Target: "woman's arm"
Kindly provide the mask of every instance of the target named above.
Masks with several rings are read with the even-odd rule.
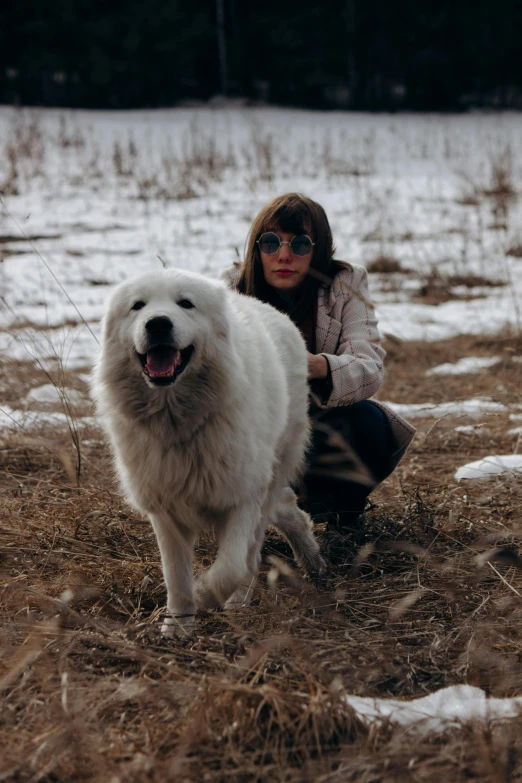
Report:
[[[325,356],[321,354],[316,355],[309,353],[307,354],[308,360],[308,376],[309,380],[319,379],[323,379],[327,378],[329,370],[328,362]]]
[[[339,341],[335,354],[320,354],[328,364],[329,372],[324,376],[325,380],[317,380],[311,384],[312,396],[317,404],[324,408],[350,404],[371,397],[380,387],[383,377],[383,360],[386,353],[381,346],[374,306],[369,297],[367,272],[363,267],[355,266],[352,274],[340,273],[334,293],[338,297],[332,316],[340,321],[341,329]]]
[[[242,264],[236,260],[231,266],[227,267],[220,273],[219,278],[221,280],[225,283],[227,287],[235,291],[241,275],[242,268]]]

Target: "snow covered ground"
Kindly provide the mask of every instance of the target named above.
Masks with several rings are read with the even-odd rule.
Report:
[[[472,722],[482,722],[488,724],[519,717],[522,710],[522,697],[498,698],[487,697],[484,691],[480,688],[468,685],[458,685],[441,689],[427,696],[409,701],[352,696],[346,696],[345,701],[362,721],[368,724],[382,724],[387,722],[408,729],[417,734],[428,733],[437,733]]]
[[[456,334],[496,331],[507,322],[519,326],[519,294],[522,289],[522,260],[507,253],[522,247],[521,205],[511,196],[522,171],[522,115],[513,113],[448,116],[426,115],[375,115],[266,109],[182,109],[165,111],[113,112],[18,111],[0,107],[0,188],[4,193],[0,221],[1,245],[0,284],[4,303],[0,312],[0,349],[21,358],[29,351],[41,357],[59,354],[70,367],[87,367],[92,359],[104,299],[111,285],[132,274],[165,263],[215,275],[241,255],[251,220],[263,203],[278,192],[298,189],[324,204],[331,221],[339,257],[366,265],[382,255],[396,259],[407,274],[372,275],[372,294],[377,303],[382,331],[404,339],[438,339]],[[420,285],[434,277],[452,278],[450,296],[439,304],[426,304],[416,296]],[[16,322],[30,328],[12,336]]]
[[[267,109],[209,108],[132,112],[65,112],[61,110],[18,110],[0,107],[0,190],[3,194],[0,212],[0,350],[9,357],[62,365],[85,375],[93,361],[104,301],[111,286],[128,276],[164,263],[215,275],[241,255],[251,221],[261,206],[276,193],[298,189],[322,203],[330,217],[339,257],[371,267],[380,259],[394,260],[398,271],[371,274],[371,291],[377,306],[382,332],[403,339],[437,339],[465,333],[495,332],[508,323],[519,329],[522,280],[522,207],[515,192],[522,172],[522,115],[514,113],[454,115],[376,115]],[[479,398],[433,406],[400,400],[407,416],[481,415],[504,407],[498,402]],[[463,363],[433,369],[434,374],[487,372],[488,359],[465,357]],[[37,406],[45,414],[37,397],[24,403],[28,411]],[[10,411],[3,415],[4,424],[21,416]]]

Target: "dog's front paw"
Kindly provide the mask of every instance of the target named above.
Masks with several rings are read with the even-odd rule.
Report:
[[[328,564],[326,560],[322,556],[318,554],[315,560],[314,567],[311,573],[312,576],[316,576],[325,577],[328,572]]]
[[[325,588],[328,584],[330,577],[328,563],[321,555],[317,554],[312,563],[307,564],[306,573],[306,580],[320,590]]]
[[[224,605],[224,609],[236,610],[245,608],[249,606],[252,599],[255,585],[255,580],[251,580],[250,583],[239,586],[226,601]]]
[[[316,552],[308,553],[306,558],[300,558],[300,564],[309,578],[312,579],[325,576],[328,570],[328,563],[320,554],[318,548]]]
[[[224,602],[209,578],[207,573],[203,573],[195,582],[194,589],[194,599],[199,610],[208,611],[218,608],[223,605]]]
[[[196,626],[195,615],[175,615],[167,613],[164,618],[161,628],[161,635],[167,638],[186,638],[194,634]]]

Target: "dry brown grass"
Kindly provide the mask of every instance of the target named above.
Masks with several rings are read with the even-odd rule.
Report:
[[[518,258],[522,258],[522,241],[518,241],[509,246],[506,252],[506,255]]]
[[[422,278],[419,287],[412,297],[414,301],[419,301],[424,304],[437,305],[447,301],[456,300],[462,300],[466,301],[484,296],[483,292],[477,292],[476,289],[483,289],[506,286],[506,281],[499,279],[486,277],[475,274],[445,274],[434,268]],[[464,289],[463,293],[454,289]]]
[[[81,486],[72,486],[62,463],[49,447],[73,448],[53,431],[32,438],[4,437],[0,447],[0,614],[0,781],[18,781],[289,781],[509,781],[522,779],[521,719],[501,727],[473,725],[438,736],[416,736],[388,725],[368,729],[342,705],[343,693],[411,698],[457,682],[478,685],[497,697],[522,694],[521,575],[519,568],[521,490],[518,479],[502,477],[483,483],[457,485],[452,479],[456,466],[486,454],[512,452],[516,438],[505,434],[511,424],[505,414],[486,419],[487,434],[456,434],[454,420],[420,420],[418,438],[393,476],[375,492],[366,525],[342,539],[316,531],[332,561],[329,582],[317,588],[269,565],[273,557],[293,565],[285,542],[272,532],[266,540],[261,578],[252,608],[236,613],[217,613],[201,618],[196,638],[165,642],[157,631],[165,596],[156,544],[150,526],[123,503],[113,485],[107,448],[94,431],[84,435]],[[522,349],[521,339],[508,334],[495,338],[461,338],[438,344],[388,342],[388,375],[380,398],[431,403],[487,393],[511,406],[519,405],[522,365],[513,361]],[[504,356],[495,373],[444,379],[425,378],[424,370],[466,354]],[[215,547],[211,534],[198,544],[195,569],[208,566]],[[41,382],[19,371],[26,385]]]
[[[382,254],[371,260],[366,264],[366,268],[369,273],[388,274],[394,274],[398,273],[405,274],[410,274],[410,270],[404,268],[399,260],[390,255]]]

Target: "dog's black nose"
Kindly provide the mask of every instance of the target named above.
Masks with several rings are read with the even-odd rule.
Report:
[[[146,323],[145,327],[148,333],[157,337],[165,337],[169,334],[173,327],[171,320],[165,316],[158,316],[153,318],[152,318]]]

